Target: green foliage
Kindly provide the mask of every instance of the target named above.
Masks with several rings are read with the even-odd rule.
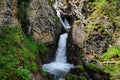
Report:
[[[29,77],[30,71],[27,70],[22,68],[19,68],[16,70],[17,76],[22,78],[22,80],[31,80]]]
[[[67,76],[67,80],[77,80],[77,75],[70,74]]]
[[[90,69],[96,71],[104,71],[104,69],[92,63],[90,63],[86,66]]]
[[[14,74],[14,72],[16,68],[16,66],[20,63],[16,60],[15,56],[11,55],[7,55],[5,56],[1,54],[0,55],[0,80],[7,79],[7,77],[9,77]]]
[[[96,3],[96,9],[100,9],[101,10],[105,9],[106,5],[107,5],[107,1],[105,0],[96,0],[95,5]]]
[[[33,41],[30,37],[26,36],[24,36],[25,38],[25,44],[28,48],[29,47],[30,50],[34,52],[38,52],[38,47],[36,43],[34,42]]]
[[[42,76],[47,76],[47,72],[42,69],[40,69]]]
[[[59,18],[57,17],[55,17],[55,23],[57,26],[60,22]]]
[[[48,0],[48,4],[52,7],[53,3],[51,0]]]
[[[3,31],[0,37],[0,59],[1,57],[0,62],[0,80],[7,80],[11,79],[14,75],[18,75],[16,76],[23,79],[21,80],[30,80],[28,76],[27,75],[31,72],[36,72],[38,70],[37,65],[35,62],[36,56],[39,54],[36,54],[40,51],[42,51],[42,53],[46,48],[44,44],[39,44],[39,46],[32,40],[27,36],[26,36],[22,34],[22,30],[20,28],[9,26],[5,27],[2,31]],[[24,68],[19,68],[17,67],[21,66]],[[25,72],[25,73],[22,72],[26,71]],[[43,48],[44,50],[42,50]],[[17,72],[16,70],[17,68]]]
[[[80,80],[87,80],[86,77],[82,76],[80,76]]]
[[[34,61],[30,62],[28,60],[26,63],[25,61],[23,66],[24,68],[30,70],[28,71],[36,72],[38,69],[37,65]]]
[[[120,56],[120,47],[110,46],[112,47],[108,48],[107,52],[102,55],[102,58],[107,61],[108,60],[112,59],[113,58],[119,58]]]
[[[80,71],[84,72],[85,71],[84,66],[79,65],[78,67]]]
[[[104,14],[104,10],[105,10],[107,5],[107,1],[105,0],[96,0],[90,4],[94,5],[92,6],[95,6],[95,10],[93,12],[91,16],[90,16],[93,21],[98,17]]]
[[[105,69],[105,71],[110,73],[110,79],[113,80],[119,80],[120,78],[120,62],[117,63],[112,65],[104,65]]]
[[[120,62],[118,61],[120,58],[120,47],[112,46],[109,48],[108,48],[107,52],[102,55],[102,59],[106,61],[108,61],[113,60],[117,62],[111,65],[104,65],[106,72],[109,72],[111,76],[110,79],[113,80],[119,80],[120,78]]]
[[[114,20],[113,21],[115,25],[119,28],[120,28],[120,21],[119,23],[120,19],[120,16],[114,17]],[[119,34],[118,33],[118,35],[119,35]]]
[[[47,50],[48,50],[46,46],[44,46],[46,45],[40,42],[38,45],[39,50],[42,54],[43,53]]]
[[[88,26],[86,26],[90,29],[92,29],[97,28],[97,27],[94,22],[90,22]]]
[[[75,22],[76,24],[80,23],[80,20],[76,20]]]
[[[120,16],[120,7],[119,3],[120,5],[120,0],[110,0],[109,5],[110,6],[108,6],[106,11],[108,15],[110,20],[114,22],[115,21],[114,18],[118,16]]]

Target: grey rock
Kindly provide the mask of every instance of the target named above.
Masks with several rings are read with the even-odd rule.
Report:
[[[29,33],[30,33],[34,34],[32,36],[36,41],[40,41],[44,43],[52,43],[54,42],[55,34],[55,29],[59,28],[58,29],[60,30],[56,33],[60,33],[61,29],[61,28],[60,26],[55,24],[55,16],[56,18],[53,8],[49,5],[48,1],[44,0],[32,0],[30,5],[29,14],[30,25],[29,28]]]
[[[14,12],[15,10],[16,12],[17,7],[16,9],[17,5],[17,2],[16,4],[17,0],[14,0],[16,2],[12,2],[14,1],[12,0],[3,0],[1,1],[0,2],[0,31],[2,27],[9,25],[18,25],[18,21],[16,17],[15,19],[16,16]],[[14,6],[14,4],[15,4],[15,5]],[[15,17],[14,18],[14,16],[15,16]]]

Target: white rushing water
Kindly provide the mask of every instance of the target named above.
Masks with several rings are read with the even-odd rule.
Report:
[[[60,21],[64,27],[66,29],[70,29],[71,27],[69,24],[69,23],[65,17],[64,22],[63,19],[62,20],[61,15],[59,11],[60,10],[56,10],[58,18],[60,19]]]
[[[54,61],[50,63],[46,64],[44,64],[42,68],[44,69],[42,70],[46,70],[44,71],[51,73],[49,74],[54,74],[56,76],[55,80],[66,80],[64,78],[67,73],[69,72],[72,67],[74,67],[73,64],[71,64],[67,63],[66,56],[66,47],[68,35],[68,33],[63,33],[65,34],[60,35],[60,37],[57,50],[56,53],[56,57]],[[64,19],[64,22],[62,19],[59,11],[57,11],[57,15],[59,18],[61,22],[65,28],[66,29],[70,29],[71,28],[67,20],[68,19]]]
[[[69,70],[74,66],[71,64],[67,63],[66,57],[65,53],[66,55],[66,45],[68,34],[69,33],[65,33],[61,35],[59,40],[57,52],[56,50],[56,57],[55,61],[48,64],[44,64],[43,67],[43,69],[51,74],[54,74],[56,76],[64,76],[67,72],[68,74]]]
[[[66,59],[66,54],[65,56],[66,52],[66,42],[68,34],[69,33],[66,33],[61,35],[59,40],[58,47],[56,54],[56,58],[55,61],[58,62],[66,63],[67,62]]]

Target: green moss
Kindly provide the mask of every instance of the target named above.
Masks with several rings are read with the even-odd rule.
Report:
[[[51,0],[48,0],[48,4],[52,7],[53,3]]]
[[[105,0],[97,0],[93,3],[95,7],[95,11],[92,13],[91,18],[93,21],[98,17],[103,16],[104,12],[104,10],[105,10],[107,5],[107,1]]]
[[[84,72],[85,71],[84,66],[80,66],[80,64],[78,67],[80,71]]]
[[[114,17],[113,23],[114,22],[116,26],[120,28],[120,21],[119,23],[120,19],[120,16],[116,16],[118,17]]]
[[[120,55],[120,47],[112,46],[109,48],[108,48],[107,52],[102,55],[102,59],[106,61],[108,61],[112,60],[116,61],[116,63],[109,65],[105,64],[107,65],[104,65],[105,69],[105,71],[110,73],[110,79],[113,80],[119,80],[120,79],[119,75],[120,77],[120,71],[119,73],[120,69],[120,61],[119,63]]]
[[[75,22],[76,24],[80,23],[80,20],[76,20]]]
[[[60,22],[59,18],[57,17],[55,17],[55,23],[57,26]]]
[[[120,56],[120,47],[117,47],[113,46],[109,48],[108,48],[107,52],[102,55],[102,58],[106,61],[107,61],[113,58],[119,58]]]
[[[40,69],[42,76],[47,76],[47,72],[42,69]]]
[[[45,46],[45,44],[40,42],[38,45],[39,50],[42,54],[43,53],[47,50],[49,49]]]
[[[120,0],[112,0],[109,2],[109,6],[108,6],[106,11],[108,15],[110,20],[114,22],[114,18],[117,16],[119,16],[120,11],[120,7],[119,3],[120,5]]]
[[[67,76],[67,80],[77,80],[77,76],[72,74],[70,74]]]
[[[80,76],[80,80],[87,80],[86,77],[82,76]]]
[[[87,25],[88,29],[92,29],[97,28],[97,27],[94,22],[90,22],[88,26]]]
[[[112,65],[104,65],[105,69],[105,71],[110,73],[110,80],[119,80],[120,78],[120,71],[119,73],[120,69],[120,62]]]
[[[96,71],[104,71],[104,69],[99,67],[99,66],[96,65],[92,63],[90,63],[86,66],[90,69]]]
[[[79,45],[79,48],[83,49],[84,47],[84,45]]]

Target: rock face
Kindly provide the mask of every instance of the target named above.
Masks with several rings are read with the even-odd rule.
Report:
[[[30,9],[29,14],[30,12],[29,20],[30,18],[30,24],[29,31],[32,32],[33,36],[34,39],[39,40],[45,43],[52,42],[53,42],[54,39],[53,34],[54,36],[54,31],[52,30],[54,30],[56,26],[55,25],[55,16],[54,11],[53,11],[51,6],[50,6],[46,0],[32,0],[30,4]]]
[[[60,24],[58,19],[55,14],[55,12],[51,5],[52,3],[51,1],[45,0],[32,0],[30,4],[29,12],[28,15],[29,15],[28,17],[30,25],[28,25],[28,32],[37,42],[41,42],[47,44],[48,49],[49,50],[44,53],[47,55],[42,55],[45,57],[41,57],[41,58],[44,64],[45,63],[51,62],[52,59],[54,59],[56,49],[59,36],[62,31],[62,29],[61,24]]]
[[[16,25],[14,26],[18,25],[18,21],[16,17],[17,15],[16,16],[17,7],[16,9],[17,5],[17,0],[1,0],[0,3],[0,28],[4,26],[11,25]]]

